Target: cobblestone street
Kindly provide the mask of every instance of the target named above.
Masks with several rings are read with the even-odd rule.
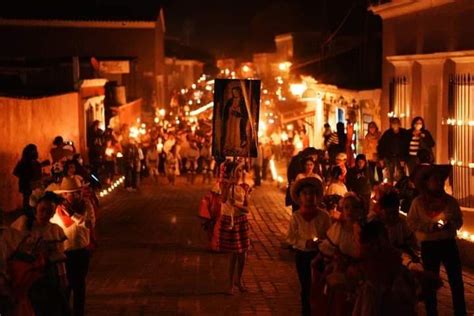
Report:
[[[89,276],[87,310],[89,315],[272,315],[299,315],[299,286],[291,255],[286,251],[280,249],[280,242],[285,235],[290,214],[283,204],[283,194],[273,186],[266,184],[253,192],[250,218],[252,246],[243,279],[250,292],[227,297],[224,293],[228,263],[227,255],[211,253],[207,249],[207,240],[196,214],[201,196],[210,188],[199,184],[192,186],[186,185],[183,179],[174,187],[167,186],[162,178],[160,185],[152,185],[145,181],[140,191],[136,193],[117,191],[104,200],[98,224],[99,248],[94,255]],[[471,275],[465,274],[466,298],[470,312],[474,311],[473,299],[474,279]],[[450,293],[446,287],[439,292],[441,315],[450,315]]]

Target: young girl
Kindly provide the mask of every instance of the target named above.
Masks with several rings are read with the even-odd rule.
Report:
[[[18,315],[68,315],[68,308],[64,293],[67,285],[65,262],[66,258],[63,243],[66,239],[64,232],[59,226],[50,222],[54,214],[56,206],[59,201],[59,197],[53,193],[47,192],[38,199],[34,216],[20,216],[11,226],[27,236],[20,244],[17,252],[10,262],[10,268],[13,287],[18,302],[17,307]]]
[[[340,220],[334,222],[327,232],[327,239],[323,241],[319,246],[319,250],[322,255],[318,260],[324,260],[325,266],[323,274],[315,263],[313,266],[313,273],[312,304],[320,310],[325,311],[327,315],[347,315],[352,309],[352,303],[348,298],[353,295],[356,284],[353,279],[351,271],[355,269],[360,256],[359,236],[361,227],[361,223],[365,221],[364,215],[365,213],[363,203],[358,197],[353,194],[347,194],[341,201],[342,214]]]
[[[330,174],[331,178],[331,180],[326,191],[325,195],[338,195],[342,197],[348,192],[347,188],[344,183],[343,180],[344,178],[342,169],[338,166],[334,166],[336,167],[333,167]]]
[[[233,162],[225,162],[225,178],[221,183],[222,200],[221,209],[222,214],[220,221],[219,250],[225,252],[231,252],[229,272],[229,286],[227,293],[232,295],[236,285],[241,292],[246,292],[247,290],[242,283],[242,276],[246,261],[247,253],[250,243],[248,234],[249,230],[249,225],[247,216],[248,212],[248,201],[250,190],[249,186],[243,181],[243,165]],[[235,279],[235,271],[237,267],[237,279]]]
[[[311,262],[316,256],[318,251],[317,248],[318,240],[326,238],[326,232],[330,226],[330,220],[329,215],[325,211],[318,208],[319,203],[323,195],[323,187],[319,179],[312,177],[297,180],[292,187],[292,199],[300,205],[300,209],[292,214],[286,242],[293,247],[296,252],[295,257],[296,267],[301,287],[301,293],[302,315],[310,315]]]

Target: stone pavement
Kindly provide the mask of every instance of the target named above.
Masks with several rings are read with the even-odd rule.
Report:
[[[243,279],[250,292],[227,297],[224,293],[228,264],[228,255],[208,252],[207,239],[196,216],[200,199],[210,187],[198,184],[189,187],[181,178],[176,187],[169,187],[162,178],[158,186],[145,182],[140,191],[135,193],[119,191],[104,199],[98,223],[97,232],[100,244],[92,260],[88,282],[87,315],[299,315],[299,286],[292,256],[280,248],[280,243],[286,232],[290,214],[283,204],[283,193],[270,184],[257,188],[252,195],[250,216],[252,246]],[[474,275],[465,273],[466,297],[471,314],[474,310]],[[439,293],[441,315],[452,315],[449,289],[445,287]]]

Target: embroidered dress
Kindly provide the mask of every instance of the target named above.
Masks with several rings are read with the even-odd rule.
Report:
[[[248,196],[249,186],[246,184],[233,185],[233,194],[235,202],[232,205],[229,198],[225,203],[222,203],[221,209],[222,215],[219,222],[219,237],[218,250],[225,252],[233,252],[242,253],[248,250],[250,245],[249,232],[249,225],[246,210],[248,206],[247,200]]]

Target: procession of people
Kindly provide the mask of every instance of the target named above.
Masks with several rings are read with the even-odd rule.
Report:
[[[227,157],[213,156],[213,140],[209,122],[178,119],[174,125],[151,124],[141,133],[134,133],[130,127],[124,126],[119,130],[102,130],[96,121],[91,126],[88,142],[91,147],[87,166],[72,143],[58,136],[54,139],[48,160],[40,162],[38,150],[33,143],[25,147],[21,159],[13,172],[19,179],[19,190],[23,197],[23,208],[20,216],[9,226],[2,222],[2,277],[0,281],[1,313],[8,315],[85,315],[86,282],[90,260],[98,243],[94,227],[99,218],[99,205],[96,194],[101,186],[108,186],[116,177],[124,175],[127,194],[140,190],[141,182],[149,176],[152,187],[203,184],[211,185],[211,189],[201,200],[199,214],[212,251],[229,253],[228,282],[223,292],[229,295],[249,292],[243,281],[248,252],[252,250],[249,218],[252,191],[268,181],[276,180],[270,169],[271,162],[286,167],[288,183],[285,197],[280,202],[291,208],[292,216],[282,246],[295,254],[295,269],[301,288],[301,315],[417,315],[417,302],[424,301],[427,315],[437,315],[437,291],[442,283],[439,275],[441,262],[447,271],[455,315],[466,315],[461,262],[455,239],[463,223],[459,203],[445,191],[447,173],[434,163],[433,150],[435,144],[421,117],[415,117],[410,130],[402,129],[399,118],[391,117],[389,129],[382,134],[374,122],[369,123],[360,154],[353,151],[351,135],[344,123],[339,122],[334,133],[326,123],[324,148],[310,148],[306,139],[303,145],[279,139],[277,133],[261,138],[255,156]],[[291,139],[305,139],[306,130],[296,131]],[[225,140],[226,146],[248,146],[243,141],[233,142]]]

